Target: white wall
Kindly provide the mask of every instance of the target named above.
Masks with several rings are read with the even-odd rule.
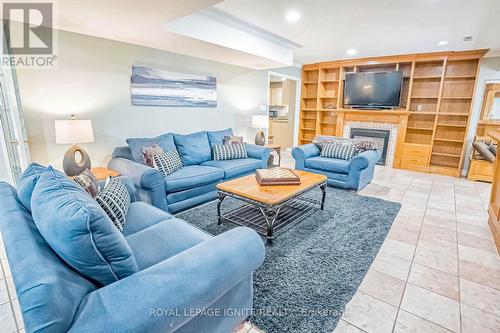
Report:
[[[468,170],[470,159],[469,159],[472,149],[472,144],[476,131],[477,126],[480,116],[483,96],[484,94],[485,82],[488,80],[500,80],[500,57],[492,57],[490,58],[483,58],[480,65],[480,69],[476,87],[475,96],[473,102],[471,120],[467,137],[467,141],[466,152],[464,160],[462,174],[465,175]]]
[[[18,70],[18,78],[32,160],[60,168],[62,164],[62,158],[68,146],[55,144],[54,119],[65,119],[71,114],[75,114],[80,119],[92,119],[96,143],[82,145],[89,153],[93,162],[93,166],[106,165],[115,146],[124,145],[126,137],[153,136],[168,132],[186,133],[202,130],[212,130],[232,127],[237,135],[243,135],[249,142],[253,141],[255,130],[249,128],[252,114],[258,114],[260,104],[267,104],[267,71],[257,71],[125,43],[68,32],[60,31],[58,47],[58,68],[54,70]],[[217,77],[218,106],[214,108],[182,108],[143,106],[132,106],[130,100],[130,69],[132,64],[140,64],[173,71],[200,74],[211,74]]]

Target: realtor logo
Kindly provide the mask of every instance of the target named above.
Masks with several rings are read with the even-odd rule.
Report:
[[[20,55],[35,54],[52,54],[53,50],[53,3],[3,3],[3,20],[6,42],[4,45],[4,54]]]
[[[57,57],[55,53],[57,35],[53,29],[54,11],[54,6],[53,2],[48,1],[46,2],[27,3],[25,2],[3,2],[2,9],[3,28],[5,41],[2,43],[3,53],[1,59],[1,64],[5,66],[14,66],[17,68],[54,68],[57,64]]]

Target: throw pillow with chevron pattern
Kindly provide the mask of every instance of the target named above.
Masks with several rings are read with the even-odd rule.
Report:
[[[244,143],[233,143],[231,144],[214,144],[212,147],[212,154],[214,160],[226,160],[239,159],[248,158],[247,154],[246,147]]]
[[[320,156],[325,157],[338,159],[349,160],[356,155],[356,149],[355,145],[348,143],[328,143],[323,145]]]
[[[183,166],[182,161],[176,149],[172,149],[171,151],[161,154],[157,154],[153,156],[154,160],[154,167],[164,176],[171,174],[176,171],[181,169]]]

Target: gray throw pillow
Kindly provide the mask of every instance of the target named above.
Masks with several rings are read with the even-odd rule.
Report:
[[[157,144],[154,145],[145,147],[144,146],[141,150],[143,155],[144,163],[146,165],[150,167],[154,167],[155,166],[154,155],[159,155],[164,154],[164,150]]]
[[[496,156],[497,148],[497,144],[490,144],[489,143],[488,148],[494,156]]]
[[[95,198],[99,191],[99,185],[97,180],[90,170],[86,169],[82,172],[82,173],[76,176],[75,175],[74,181],[78,184],[93,198]]]
[[[485,159],[489,161],[494,163],[495,161],[495,155],[490,151],[488,147],[484,142],[480,141],[473,143],[473,148]]]
[[[223,144],[232,144],[236,143],[243,144],[243,137],[239,136],[224,136],[223,140]]]

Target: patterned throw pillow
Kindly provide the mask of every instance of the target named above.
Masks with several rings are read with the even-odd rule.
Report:
[[[472,145],[475,150],[479,153],[481,157],[493,163],[495,163],[495,156],[490,150],[488,146],[485,142],[481,141],[477,141],[479,142],[474,142]]]
[[[377,150],[378,148],[375,142],[375,141],[367,139],[351,139],[351,141],[354,145],[357,152],[360,153],[371,150]]]
[[[345,144],[339,143],[328,143],[324,144],[320,154],[323,157],[347,160],[353,159],[351,158],[356,155],[356,150],[355,145],[349,143]]]
[[[324,145],[332,143],[345,144],[353,144],[357,153],[361,153],[365,151],[372,150],[377,150],[378,148],[375,141],[367,139],[357,138],[347,138],[332,136],[318,136],[313,139],[313,143],[317,145],[321,150]]]
[[[95,198],[95,199],[106,213],[117,228],[121,231],[123,231],[123,227],[126,221],[126,218],[131,200],[130,195],[125,184],[119,178],[109,178],[106,180],[106,184],[104,188]]]
[[[160,171],[160,173],[164,176],[171,174],[176,171],[181,169],[183,166],[182,161],[179,154],[176,149],[172,149],[172,150],[166,153],[161,154],[157,155],[154,155],[154,160],[155,168]]]
[[[97,180],[95,176],[87,169],[85,169],[82,173],[74,177],[74,181],[78,184],[93,198],[95,198],[99,191],[99,185]]]
[[[159,155],[164,153],[163,149],[157,144],[154,145],[141,148],[141,150],[143,157],[145,165],[149,166],[150,167],[154,167],[154,155]]]
[[[232,144],[214,144],[212,147],[212,154],[214,160],[226,160],[239,159],[248,158],[247,154],[246,147],[244,143],[234,143]]]
[[[241,144],[245,143],[243,141],[243,137],[239,136],[224,136],[223,140],[223,144],[233,144],[237,143]]]
[[[341,144],[346,143],[350,140],[347,138],[332,136],[328,136],[322,135],[324,136],[317,136],[313,139],[312,143],[316,144],[321,150],[325,144],[332,143],[339,143]]]
[[[497,148],[497,144],[490,144],[489,143],[488,148],[494,156],[496,156]]]

